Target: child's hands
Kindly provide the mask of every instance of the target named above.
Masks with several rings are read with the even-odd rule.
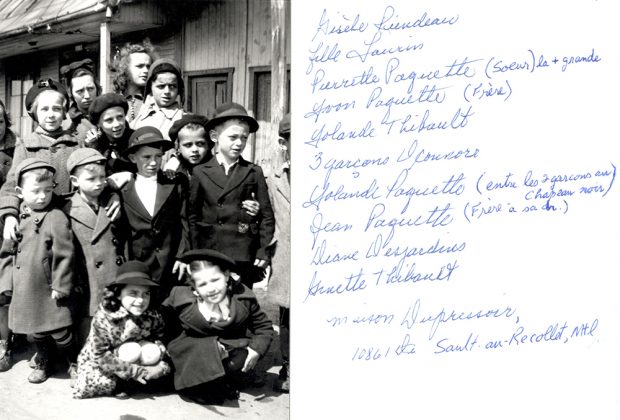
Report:
[[[52,290],[51,297],[53,300],[57,300],[63,298],[67,296],[67,294],[54,290]]]
[[[244,200],[242,203],[242,208],[245,209],[247,214],[253,217],[257,216],[260,210],[260,203],[255,199],[255,195],[256,194],[252,193],[252,199],[250,200]]]
[[[248,354],[245,360],[244,365],[242,369],[242,372],[247,372],[255,367],[256,364],[260,357],[259,353],[258,353],[250,347],[248,346],[247,348]]]
[[[10,215],[5,217],[3,235],[4,240],[12,240],[17,241],[18,239],[19,227],[19,223],[16,217]]]
[[[146,377],[148,373],[145,367],[136,364],[132,364],[131,367],[132,372],[132,376],[131,377],[138,382],[142,384],[146,384]]]
[[[265,260],[260,259],[256,258],[254,262],[254,266],[256,266],[260,268],[266,268],[268,264],[269,263]]]
[[[109,187],[115,190],[120,190],[133,176],[132,172],[124,171],[123,172],[119,172],[111,175],[107,178],[107,182]]]
[[[178,260],[174,262],[174,265],[172,271],[173,274],[178,273],[177,276],[178,276],[176,280],[181,281],[185,274],[189,274],[189,265],[185,263]]]
[[[106,213],[106,215],[111,219],[109,220],[113,221],[117,220],[120,216],[121,209],[120,198],[116,196],[116,197],[111,198],[110,202],[106,208],[105,207]]]
[[[147,381],[160,378],[168,374],[171,370],[169,365],[164,361],[160,361],[157,365],[151,366],[146,366],[142,368],[145,369],[146,373],[143,377],[144,380]]]
[[[98,127],[90,130],[86,133],[84,140],[86,146],[88,147],[92,147],[94,143],[98,140],[101,135],[101,131]]]
[[[164,173],[169,179],[173,179],[176,175],[177,170],[180,165],[180,160],[175,156],[171,156],[162,169]]]

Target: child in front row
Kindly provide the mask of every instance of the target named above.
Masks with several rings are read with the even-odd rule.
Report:
[[[270,253],[268,249],[274,235],[274,216],[267,189],[265,178],[261,167],[245,160],[241,155],[245,148],[250,134],[258,130],[258,122],[248,114],[244,107],[235,103],[226,103],[217,108],[215,117],[207,123],[205,129],[215,145],[215,156],[205,163],[194,167],[190,187],[190,199],[188,216],[192,249],[202,248],[217,249],[235,260],[237,273],[245,285],[251,289],[253,284],[262,280],[264,272],[270,261]],[[260,210],[256,213],[252,213],[245,208],[245,202],[255,200]]]
[[[96,396],[113,395],[125,399],[135,382],[145,383],[161,378],[170,373],[170,367],[163,359],[151,366],[144,366],[138,363],[125,361],[119,352],[122,345],[129,343],[138,343],[146,339],[163,347],[159,341],[164,331],[163,317],[155,310],[151,309],[153,300],[152,291],[159,285],[151,279],[148,267],[144,263],[137,261],[128,261],[119,268],[114,280],[108,283],[105,289],[100,306],[93,319],[91,330],[86,343],[79,354],[77,376],[73,391],[73,398],[87,398]]]
[[[186,252],[181,259],[189,265],[189,285],[174,287],[162,307],[170,330],[175,331],[174,324],[179,327],[176,336],[168,345],[168,350],[175,368],[174,385],[181,395],[201,404],[222,403],[225,398],[233,399],[238,397],[234,379],[254,368],[257,362],[267,351],[273,336],[273,325],[261,308],[253,292],[230,276],[235,269],[235,262],[227,256],[214,250],[199,249]]]
[[[76,283],[83,292],[77,294],[74,314],[80,347],[84,343],[89,331],[91,322],[100,302],[102,293],[109,276],[114,276],[118,268],[124,261],[124,236],[114,222],[106,213],[106,209],[116,195],[106,188],[106,158],[94,148],[81,148],[76,150],[68,157],[66,169],[76,190],[64,207],[65,213],[69,216],[76,246]]]
[[[19,216],[19,241],[5,240],[2,247],[2,274],[0,292],[11,297],[8,315],[9,328],[15,333],[32,335],[37,352],[34,362],[35,366],[28,377],[30,383],[43,383],[52,372],[54,365],[52,357],[53,343],[67,357],[72,377],[77,350],[71,329],[72,317],[67,298],[73,289],[73,239],[68,218],[58,206],[53,194],[55,168],[48,163],[38,158],[26,158],[17,165],[14,172],[17,195],[21,201]]]

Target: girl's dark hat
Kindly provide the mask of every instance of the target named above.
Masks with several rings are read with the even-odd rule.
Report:
[[[128,141],[128,146],[123,153],[125,157],[134,152],[139,148],[147,145],[153,147],[161,147],[164,152],[172,148],[174,143],[170,140],[164,138],[162,134],[157,128],[150,126],[144,126],[135,130],[131,135]]]
[[[236,266],[235,261],[226,255],[220,252],[210,249],[196,249],[185,252],[180,259],[182,262],[189,263],[193,261],[200,260],[204,260],[209,261],[219,266],[221,269],[234,271]]]
[[[121,107],[127,115],[128,107],[128,103],[126,99],[122,95],[115,93],[106,93],[99,96],[94,99],[89,108],[89,119],[92,123],[96,125],[99,123],[99,119],[103,112],[110,108],[115,107]]]
[[[206,125],[207,133],[223,122],[230,119],[239,119],[248,123],[250,128],[250,134],[255,132],[260,128],[257,120],[250,116],[245,108],[240,104],[232,102],[228,102],[223,104],[216,108],[215,115]]]
[[[53,90],[57,91],[66,98],[65,112],[68,108],[70,99],[68,93],[66,89],[63,85],[56,81],[51,79],[41,79],[28,90],[25,100],[24,104],[26,109],[31,117],[36,120],[34,110],[31,110],[32,105],[37,96],[42,92],[46,90]]]
[[[119,267],[115,278],[109,285],[121,284],[126,285],[130,284],[132,285],[151,286],[151,287],[160,285],[153,281],[150,272],[149,268],[145,263],[135,260],[125,262]]]
[[[152,94],[152,88],[151,86],[157,75],[161,73],[167,72],[175,74],[177,78],[178,90],[178,94],[180,99],[181,105],[184,103],[184,83],[180,67],[175,61],[165,58],[157,60],[150,66],[145,87],[144,95],[145,99],[149,94]]]

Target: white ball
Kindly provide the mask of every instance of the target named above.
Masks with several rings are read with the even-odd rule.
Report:
[[[139,343],[133,342],[126,342],[119,346],[118,351],[118,358],[128,363],[134,363],[140,360],[141,354],[141,347]]]

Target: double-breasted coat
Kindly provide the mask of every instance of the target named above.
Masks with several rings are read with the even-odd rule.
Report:
[[[69,300],[65,298],[57,300],[51,298],[52,289],[69,296],[72,291],[73,283],[74,246],[69,220],[62,210],[52,205],[41,211],[27,211],[22,203],[19,221],[20,241],[16,242],[8,240],[4,241],[1,252],[3,259],[8,258],[12,260],[12,264],[1,273],[4,290],[9,283],[13,293],[9,311],[9,328],[16,333],[27,334],[47,332],[70,326],[72,322]]]
[[[272,240],[274,231],[274,217],[263,172],[260,167],[241,158],[227,176],[214,156],[207,162],[194,167],[190,186],[189,222],[192,247],[218,250],[237,261],[253,263],[256,258],[270,262],[268,247]],[[255,217],[249,216],[240,204],[245,200],[252,200],[252,193],[260,205],[260,213]]]
[[[16,194],[15,189],[16,184],[15,175],[15,169],[25,158],[39,158],[51,164],[56,170],[54,180],[55,182],[54,193],[61,196],[68,194],[72,190],[69,175],[66,169],[66,163],[70,154],[79,147],[76,138],[69,134],[64,133],[55,138],[43,133],[36,131],[17,141],[13,157],[13,163],[7,175],[6,181],[0,189],[0,219],[4,219],[5,216],[10,215],[17,217],[20,201]]]
[[[111,196],[105,193],[100,196],[99,208],[97,214],[85,201],[77,191],[68,201],[64,209],[65,213],[69,216],[75,241],[76,257],[76,272],[79,277],[76,282],[84,291],[83,295],[86,299],[79,301],[77,310],[80,315],[93,316],[97,310],[104,287],[115,277],[117,269],[124,261],[124,242],[122,234],[106,214],[106,206],[111,202]]]
[[[0,143],[0,187],[5,181],[12,164],[14,152],[16,146],[17,138],[15,134],[7,127],[4,138]]]
[[[269,280],[269,293],[271,297],[279,306],[289,308],[290,304],[290,216],[290,181],[288,168],[284,167],[274,168],[274,169],[267,179],[268,190],[275,217],[275,229],[273,249],[273,254],[271,264],[271,276]]]
[[[228,349],[250,347],[262,356],[266,354],[274,334],[272,323],[261,308],[253,292],[242,284],[235,284],[230,295],[230,319],[226,321],[208,322],[198,308],[198,303],[189,286],[180,286],[174,287],[162,307],[167,324],[177,324],[180,330],[178,335],[168,343],[167,348],[175,368],[174,379],[175,388],[179,390],[208,382],[225,375],[218,347],[218,341]]]
[[[171,180],[159,172],[157,182],[157,189],[154,212],[152,217],[144,206],[137,193],[135,185],[135,179],[130,180],[121,190],[125,222],[127,229],[127,259],[145,262],[150,267],[153,280],[160,285],[160,291],[165,297],[172,286],[171,272],[176,258],[187,250],[188,236],[188,230],[186,213],[187,187],[183,177],[176,177]]]

